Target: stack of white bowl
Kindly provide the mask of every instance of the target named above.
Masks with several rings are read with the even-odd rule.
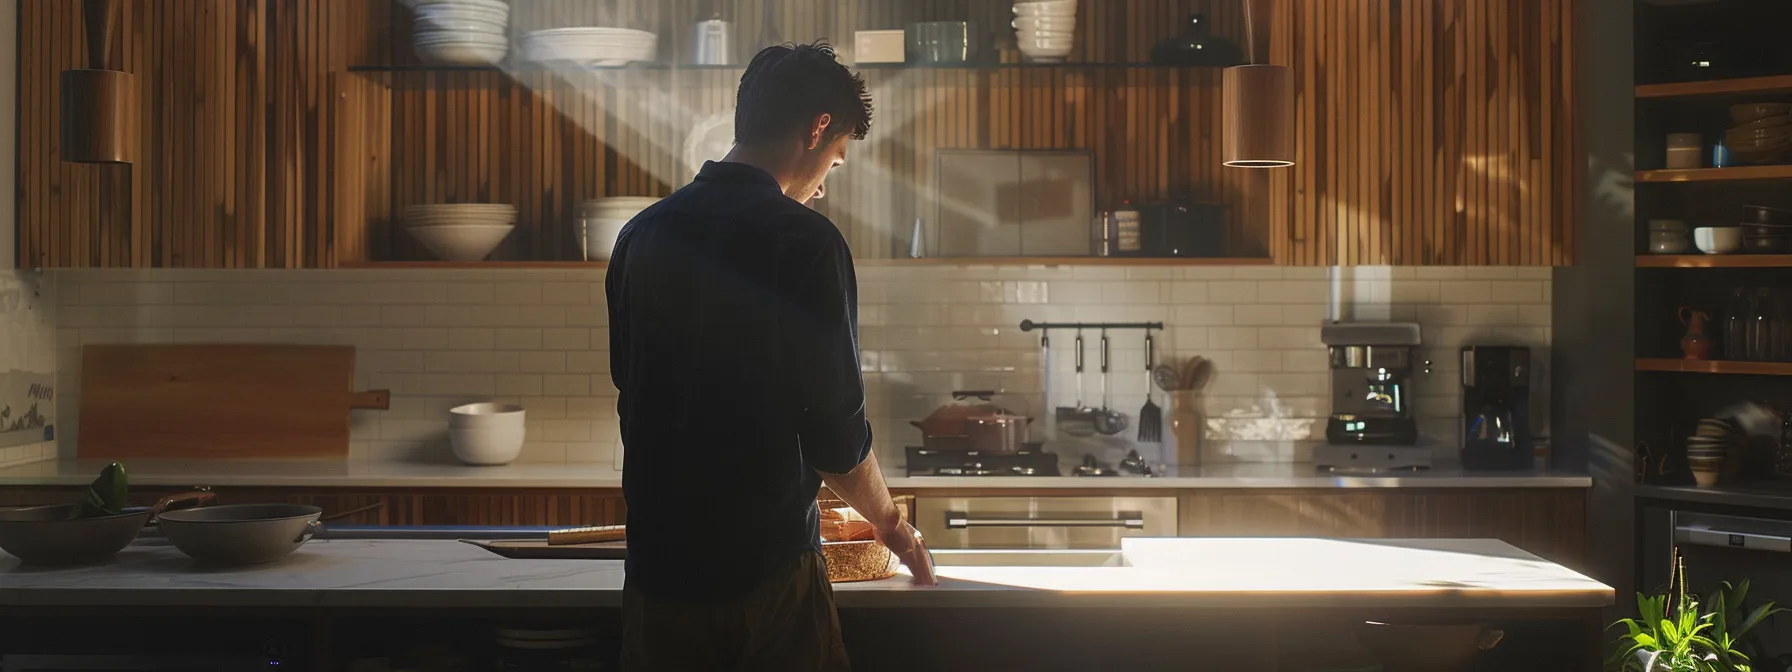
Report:
[[[577,211],[580,225],[584,235],[587,259],[605,261],[609,260],[620,232],[624,225],[645,209],[660,200],[653,197],[612,197],[584,201],[579,204]]]
[[[407,206],[403,222],[407,231],[440,259],[447,261],[480,261],[490,254],[515,226],[517,208],[506,204],[423,204]]]
[[[1016,31],[1018,48],[1029,60],[1043,62],[1055,62],[1064,60],[1073,50],[1077,8],[1077,0],[1032,0],[1015,2],[1012,9],[1016,17],[1012,24]]]
[[[495,64],[504,59],[508,49],[507,29],[509,5],[499,0],[414,0],[410,4],[415,17],[414,48],[418,56],[426,62],[445,65],[479,66]]]
[[[503,465],[515,460],[523,448],[525,437],[525,411],[521,406],[486,403],[474,403],[450,409],[449,430],[450,446],[456,458],[466,464],[480,466]]]
[[[524,37],[522,43],[525,57],[530,61],[542,63],[569,63],[584,67],[619,67],[635,61],[652,61],[657,50],[657,35],[651,32],[613,27],[569,27],[534,31]]]

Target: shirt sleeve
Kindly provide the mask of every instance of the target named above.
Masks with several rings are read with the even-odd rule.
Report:
[[[810,267],[796,276],[791,292],[797,303],[796,317],[786,340],[802,408],[797,427],[802,454],[809,467],[828,473],[846,473],[862,462],[871,450],[872,435],[865,413],[865,395],[862,381],[857,335],[856,275],[846,242],[835,235],[824,246]]]

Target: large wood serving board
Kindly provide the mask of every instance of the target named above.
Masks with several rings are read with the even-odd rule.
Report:
[[[462,542],[481,547],[495,554],[512,559],[577,559],[624,560],[627,556],[627,540],[563,545],[549,545],[546,539],[528,540],[461,540]]]
[[[385,408],[390,404],[387,391],[353,392],[355,352],[354,347],[263,344],[228,344],[224,345],[87,345],[83,355],[78,444],[82,458],[260,458],[347,457],[351,408]]]

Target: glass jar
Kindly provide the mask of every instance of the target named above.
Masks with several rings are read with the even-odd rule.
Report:
[[[1692,247],[1688,235],[1688,227],[1683,221],[1675,220],[1651,220],[1649,227],[1649,248],[1652,253],[1659,254],[1680,254],[1688,252]]]

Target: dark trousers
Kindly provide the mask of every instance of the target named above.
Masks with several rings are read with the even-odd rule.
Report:
[[[786,569],[778,572],[744,595],[714,603],[657,599],[624,583],[622,670],[629,672],[695,671],[770,672],[846,672],[850,670],[824,560],[814,552],[804,552]]]

